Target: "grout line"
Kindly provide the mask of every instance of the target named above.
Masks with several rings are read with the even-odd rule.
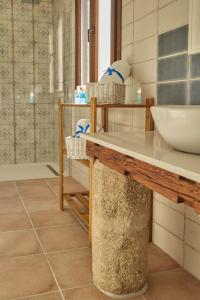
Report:
[[[31,224],[33,228],[33,230],[40,246],[45,257],[47,263],[49,267],[56,284],[59,291],[61,295],[61,298],[64,300],[65,300],[65,299],[60,286],[58,282],[55,274],[48,258],[41,242],[38,235],[31,218],[29,214],[29,212],[26,207],[24,203],[23,198],[22,198],[18,188],[15,182],[15,186],[20,199],[23,206],[25,210]]]
[[[17,298],[13,298],[9,300],[19,300],[23,299],[21,300],[25,299],[25,300],[30,297],[31,298],[33,298],[39,296],[44,296],[48,295],[55,294],[59,293],[59,291],[52,291],[52,292],[36,294],[23,297]]]

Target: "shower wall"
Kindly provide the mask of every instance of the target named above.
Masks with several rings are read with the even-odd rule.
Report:
[[[49,64],[49,35],[52,24],[52,0],[43,0],[38,4],[24,3],[20,0],[0,0],[0,165],[5,164],[41,162],[53,161],[54,157],[53,145],[54,141],[54,97],[50,93]]]

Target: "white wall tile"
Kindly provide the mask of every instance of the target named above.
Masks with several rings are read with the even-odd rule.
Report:
[[[133,1],[130,2],[126,5],[122,11],[122,25],[123,27],[128,24],[132,22],[133,22]]]
[[[134,23],[134,42],[141,40],[146,38],[157,34],[157,27],[158,15],[156,10],[155,12],[154,12],[139,20]]]
[[[145,101],[147,97],[154,97],[155,99],[156,95],[156,84],[154,83],[150,84],[142,84],[142,95],[143,101]]]
[[[186,206],[186,212],[185,210],[186,214],[186,218],[187,218],[199,224],[200,226],[200,217],[194,210],[194,209],[188,206]]]
[[[174,234],[181,239],[183,239],[184,233],[184,216],[178,212],[171,208],[158,201],[155,200],[154,202],[153,209],[153,218],[155,222],[165,228],[170,232]]]
[[[153,242],[164,251],[173,258],[181,265],[183,265],[183,241],[167,231],[157,224],[155,223],[153,223]]]
[[[185,240],[186,244],[190,246],[196,250],[200,252],[200,225],[191,221],[188,219],[186,219],[185,226]]]
[[[158,29],[159,33],[168,31],[174,28],[188,23],[189,17],[189,0],[179,0],[177,1],[172,3],[159,10],[159,16]]]
[[[184,215],[185,209],[185,205],[181,203],[181,204],[174,203],[174,202],[161,195],[157,193],[154,193],[154,199],[159,201],[164,204],[179,212]]]
[[[130,109],[124,109],[118,110],[118,108],[115,112],[115,124],[120,125],[132,126],[132,110]]]
[[[145,126],[145,109],[133,109],[133,128],[138,129],[144,130]]]
[[[156,77],[157,77],[156,73],[157,67],[157,60],[150,60],[152,61],[141,62],[143,63],[138,63],[133,65],[133,73],[134,79],[140,82],[141,83],[151,83],[156,82]]]
[[[135,63],[142,62],[147,60],[156,59],[157,57],[157,35],[151,37],[136,43],[133,46],[133,63]]]
[[[134,20],[136,20],[154,11],[158,8],[158,0],[135,0],[134,3]]]
[[[131,65],[133,62],[133,45],[131,44],[122,48],[122,59],[126,61]]]
[[[199,279],[200,279],[200,253],[191,248],[186,245],[184,250],[185,250],[184,268],[194,276]]]
[[[161,8],[169,4],[170,3],[177,1],[178,0],[159,0],[159,8]]]
[[[130,24],[122,28],[122,47],[126,46],[132,43],[133,41],[133,23],[130,23]]]

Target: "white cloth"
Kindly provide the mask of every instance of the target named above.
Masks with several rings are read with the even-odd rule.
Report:
[[[124,80],[126,80],[130,74],[131,68],[131,67],[127,62],[122,60],[118,60],[111,65],[111,70],[112,68],[118,71],[122,76]],[[120,77],[116,72],[113,72],[112,75],[108,75],[107,73],[104,74],[100,80],[100,83],[115,83],[122,84],[124,83],[122,79]]]

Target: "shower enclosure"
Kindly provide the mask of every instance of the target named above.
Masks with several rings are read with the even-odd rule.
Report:
[[[18,164],[42,162],[50,162],[54,160],[54,94],[52,93],[50,77],[50,61],[52,45],[52,39],[51,34],[53,33],[52,0],[34,0],[0,0],[0,165],[13,164]]]

